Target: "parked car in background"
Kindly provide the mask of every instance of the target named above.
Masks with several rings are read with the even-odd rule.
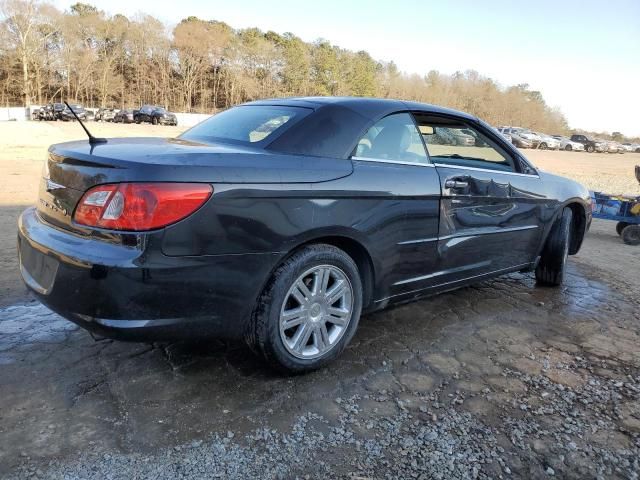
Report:
[[[604,152],[606,153],[615,154],[613,153],[618,153],[618,148],[615,142],[610,141],[606,140],[600,140],[598,141],[604,145]]]
[[[628,143],[623,143],[623,145],[626,149],[627,151],[631,152],[640,153],[640,144],[634,144],[627,142]]]
[[[169,112],[163,107],[147,105],[143,105],[139,110],[134,110],[133,116],[135,123],[147,122],[155,125],[159,124],[164,125],[177,125],[177,118],[175,114]]]
[[[49,105],[49,120],[57,121],[58,120],[63,120],[63,113],[67,106],[63,103],[53,103]]]
[[[508,127],[503,127],[509,129],[509,133],[513,135],[515,133],[521,138],[530,142],[531,144],[531,148],[538,148],[541,141],[540,137],[530,130],[526,129],[522,127],[512,127],[514,126]]]
[[[556,139],[549,135],[543,133],[535,132],[531,132],[540,138],[540,141],[537,148],[544,150],[544,149],[557,150],[560,148],[560,142]]]
[[[134,121],[134,111],[131,109],[122,109],[117,112],[114,116],[113,121],[115,123],[133,123]]]
[[[468,129],[461,130],[459,129],[449,129],[449,131],[455,139],[455,144],[463,146],[474,146],[476,143],[476,136],[471,133],[472,131]]]
[[[595,152],[603,152],[607,151],[607,146],[605,142],[601,140],[598,140],[583,134],[575,134],[570,137],[571,141],[583,144],[586,151],[590,153]]]
[[[581,143],[575,142],[565,136],[559,135],[553,135],[553,137],[560,142],[560,149],[567,151],[584,151],[584,145]]]
[[[622,154],[626,153],[627,150],[626,149],[620,142],[613,141],[609,142],[615,147],[617,153]]]
[[[77,117],[81,120],[87,120],[87,113],[83,106],[78,104],[70,104],[70,108],[74,111],[72,112],[69,108],[65,108],[61,113],[61,119],[64,121],[75,121],[76,119],[73,113],[75,113]]]
[[[512,144],[519,148],[533,148],[533,142],[521,136],[520,135],[518,130],[513,128],[507,127],[500,127],[496,130],[503,134],[508,134],[511,138]]]
[[[66,107],[63,103],[51,103],[41,107],[33,112],[33,120],[48,121],[62,120],[62,113]]]
[[[112,122],[114,118],[118,111],[113,108],[100,108],[96,113],[94,118],[96,122],[97,121]]]
[[[51,145],[37,204],[23,212],[18,223],[19,262],[23,280],[37,298],[60,315],[99,335],[131,340],[221,337],[246,340],[270,364],[290,372],[314,370],[337,358],[356,334],[360,314],[512,272],[534,271],[539,285],[561,285],[569,256],[578,253],[592,217],[590,192],[577,182],[539,170],[484,122],[472,115],[421,103],[378,99],[315,97],[257,101],[220,112],[175,138],[110,139],[95,149],[87,140]],[[440,130],[474,130],[485,147],[472,147],[431,142]]]
[[[444,127],[438,129],[438,133],[431,138],[431,143],[436,144],[470,146],[475,145],[476,139],[472,134],[465,133],[458,129],[449,129]]]
[[[48,110],[48,106],[46,105],[32,111],[32,120],[37,120],[41,121],[48,120],[49,118]]]
[[[500,134],[505,140],[512,144],[513,144],[513,139],[511,135],[509,133],[503,132],[496,128],[493,129]]]
[[[173,113],[169,112],[165,109],[161,107],[157,107],[154,111],[152,115],[152,123],[155,124],[166,125],[177,126],[178,122],[177,121],[177,116]]]

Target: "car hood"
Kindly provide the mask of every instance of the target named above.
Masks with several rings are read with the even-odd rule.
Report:
[[[328,181],[350,175],[353,171],[351,161],[342,159],[309,157],[297,155],[287,155],[250,147],[218,143],[207,144],[179,139],[153,138],[119,138],[110,140],[102,144],[90,145],[88,141],[79,141],[57,144],[50,147],[49,152],[60,159],[78,160],[86,164],[123,171],[121,176],[125,181],[133,178],[124,171],[135,172],[136,181],[146,178],[152,179],[169,174],[176,176],[176,180],[190,178],[194,181],[207,181],[221,183],[311,183]]]

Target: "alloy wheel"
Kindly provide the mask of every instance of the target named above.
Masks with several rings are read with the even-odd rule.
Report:
[[[335,347],[346,332],[353,313],[353,288],[346,274],[338,267],[331,265],[320,265],[309,269],[299,276],[288,290],[281,308],[279,320],[280,337],[287,351],[295,357],[307,360],[321,357]]]

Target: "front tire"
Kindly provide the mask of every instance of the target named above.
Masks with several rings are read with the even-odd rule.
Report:
[[[151,122],[153,125],[157,125],[158,123],[158,118],[156,117],[152,117]]]
[[[565,147],[565,151],[570,151],[572,150],[572,146],[570,145],[566,145]]]
[[[539,147],[538,148],[542,150],[546,150],[547,148],[547,144],[543,142],[539,145]]]
[[[284,261],[275,271],[257,303],[247,337],[248,343],[260,352],[271,366],[290,373],[299,373],[318,369],[337,358],[352,338],[357,328],[362,308],[363,289],[357,265],[343,250],[330,245],[318,244],[303,248]]]
[[[593,153],[595,149],[594,146],[590,145],[589,144],[586,148],[586,151],[589,153]]]
[[[538,285],[557,286],[561,285],[564,279],[569,248],[571,232],[572,212],[570,208],[564,208],[561,215],[553,225],[550,233],[542,252],[540,260],[536,268],[535,274]]]
[[[628,225],[622,230],[621,237],[625,244],[632,245],[640,245],[640,225]]]

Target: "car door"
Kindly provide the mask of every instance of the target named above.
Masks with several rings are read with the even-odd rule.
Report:
[[[537,172],[517,155],[491,130],[477,122],[462,118],[427,114],[415,114],[423,135],[431,161],[435,164],[441,184],[440,220],[437,250],[439,262],[438,275],[434,278],[433,286],[443,285],[487,274],[527,267],[535,260],[542,233],[542,209],[546,200]],[[458,145],[448,141],[452,133],[461,128],[475,131],[476,145]]]
[[[367,203],[370,214],[370,221],[375,226],[369,234],[376,265],[376,291],[379,295],[375,302],[384,303],[422,291],[429,283],[432,275],[438,268],[437,243],[440,195],[440,181],[434,166],[429,160],[420,134],[410,113],[398,112],[385,117],[372,125],[358,143],[351,158],[354,169],[354,177],[365,179],[358,187],[362,201]],[[368,190],[362,190],[364,184]]]

